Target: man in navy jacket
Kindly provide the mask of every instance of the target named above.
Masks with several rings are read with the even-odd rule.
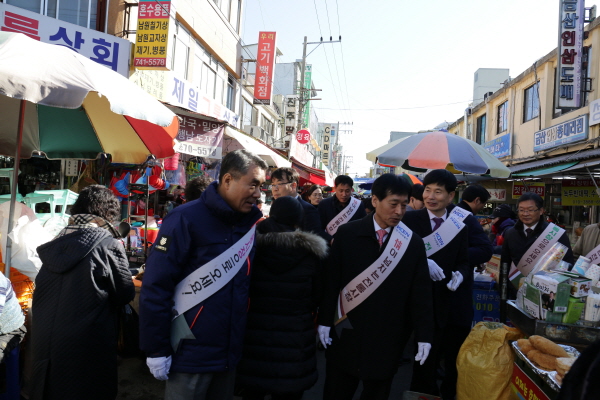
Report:
[[[232,399],[236,367],[241,355],[247,312],[251,262],[254,255],[254,243],[249,244],[250,252],[237,259],[244,263],[232,277],[223,272],[221,279],[227,279],[225,286],[183,313],[184,320],[194,337],[182,339],[174,350],[171,341],[171,322],[173,318],[175,287],[189,275],[227,251],[246,235],[262,215],[255,204],[261,193],[260,189],[265,180],[266,163],[256,155],[245,150],[237,150],[226,155],[223,159],[218,183],[214,182],[205,190],[200,199],[183,205],[170,212],[164,220],[157,240],[147,261],[140,300],[140,347],[148,355],[147,364],[156,379],[167,380],[165,399],[195,398],[199,394],[202,398],[219,399]],[[202,277],[202,288],[196,288],[200,294],[211,284],[218,284],[216,276],[212,282],[207,275],[206,280]]]

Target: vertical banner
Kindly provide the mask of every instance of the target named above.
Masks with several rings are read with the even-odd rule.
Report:
[[[559,23],[558,54],[558,65],[556,71],[556,103],[558,108],[579,108],[581,97],[582,73],[581,69],[582,65],[583,39],[584,33],[585,5],[584,0],[560,0]]]
[[[324,165],[329,166],[330,164],[330,157],[331,153],[330,149],[331,135],[331,125],[329,124],[325,124],[324,127],[323,135],[322,156],[322,161]]]
[[[138,22],[137,27],[134,60],[134,67],[138,69],[151,69],[168,70],[166,63],[168,50],[169,27],[171,4],[171,0],[139,0],[138,11]]]
[[[276,32],[259,32],[259,38],[257,55],[256,60],[255,85],[254,88],[254,104],[270,105],[271,103],[272,82],[274,71],[274,65],[276,53]]]
[[[303,110],[303,114],[302,119],[303,123],[303,127],[309,127],[310,117],[310,106],[311,102],[306,100]],[[303,87],[306,89],[310,89],[312,82],[312,65],[306,65],[304,83]],[[303,92],[304,99],[312,98],[310,90],[306,90]]]

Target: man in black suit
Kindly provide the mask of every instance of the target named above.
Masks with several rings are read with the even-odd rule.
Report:
[[[363,384],[362,400],[388,400],[393,378],[397,370],[410,329],[414,328],[418,349],[415,361],[423,363],[428,357],[434,324],[433,317],[432,284],[429,274],[424,244],[420,237],[401,224],[410,193],[410,185],[402,178],[392,174],[384,174],[373,183],[372,190],[375,211],[359,220],[341,225],[337,231],[331,249],[330,261],[326,266],[326,286],[318,317],[320,341],[327,349],[326,379],[324,389],[324,400],[351,400],[361,380]]]
[[[423,183],[424,187],[423,198],[426,208],[407,213],[403,220],[406,225],[417,234],[423,238],[429,257],[429,270],[433,285],[433,301],[435,312],[435,326],[432,347],[429,357],[424,365],[414,364],[411,390],[432,395],[439,395],[439,389],[436,382],[436,371],[442,349],[442,342],[445,337],[451,311],[450,302],[450,294],[458,288],[465,277],[469,277],[468,240],[468,229],[464,220],[465,211],[460,209],[454,210],[454,206],[449,207],[454,197],[457,184],[457,180],[451,172],[442,169],[430,171],[425,177]]]
[[[339,175],[335,178],[334,185],[334,195],[322,200],[319,204],[318,209],[320,215],[321,231],[325,232],[323,237],[330,243],[338,227],[348,222],[358,220],[366,216],[364,207],[359,200],[352,197],[353,187],[353,179],[346,175]]]
[[[304,213],[301,223],[300,229],[304,231],[316,233],[325,238],[322,232],[319,215],[316,208],[301,198],[298,193],[299,175],[295,169],[286,167],[282,167],[274,171],[271,175],[271,190],[274,199],[285,196],[290,196],[296,198],[302,206]]]

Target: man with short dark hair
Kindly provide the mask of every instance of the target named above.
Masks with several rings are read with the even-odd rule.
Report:
[[[411,194],[410,198],[409,203],[406,208],[407,212],[421,209],[424,207],[423,196],[424,186],[420,184],[414,184],[411,189]]]
[[[275,169],[271,175],[271,189],[274,201],[275,200],[280,197],[289,196],[296,198],[300,203],[304,211],[304,215],[301,221],[300,230],[308,232],[312,232],[323,236],[322,230],[320,228],[320,220],[318,212],[316,208],[301,198],[298,193],[299,175],[295,169],[286,167]]]
[[[140,300],[140,347],[148,355],[147,364],[156,379],[167,380],[165,400],[200,398],[215,400],[232,400],[236,366],[241,356],[247,312],[251,262],[254,256],[254,240],[255,224],[262,215],[255,204],[261,193],[261,187],[265,180],[266,163],[255,154],[245,150],[237,150],[229,153],[223,158],[218,182],[213,182],[203,193],[199,200],[184,204],[170,212],[164,220],[157,239],[147,260]]]
[[[335,178],[334,185],[334,195],[322,200],[319,204],[318,209],[320,216],[322,230],[326,231],[324,237],[330,244],[339,227],[348,222],[358,220],[367,215],[361,201],[352,197],[353,185],[354,183],[352,178],[346,175],[339,175]]]
[[[393,378],[397,370],[410,329],[414,327],[418,350],[415,360],[417,364],[425,362],[428,358],[433,328],[432,284],[429,276],[424,245],[420,237],[401,223],[410,192],[410,186],[404,179],[393,174],[384,174],[375,180],[372,187],[372,201],[376,211],[359,220],[340,225],[331,249],[331,258],[326,267],[327,278],[325,291],[319,312],[319,339],[327,351],[326,375],[323,400],[352,400],[360,380],[364,384],[361,399],[378,400],[388,399]]]
[[[470,212],[474,215],[479,214],[483,209],[491,196],[487,190],[487,189],[480,185],[474,184],[468,186],[463,192],[462,197],[462,201],[457,205],[460,207]]]
[[[212,179],[206,175],[202,175],[187,182],[184,193],[186,202],[190,202],[195,200],[199,198],[206,188],[212,183]]]
[[[457,185],[457,181],[453,174],[446,170],[438,169],[428,173],[423,180],[424,190],[423,197],[425,205],[424,209],[410,212],[406,214],[403,221],[410,229],[423,238],[429,259],[428,263],[431,278],[433,282],[433,301],[435,312],[435,320],[434,337],[430,354],[424,365],[414,364],[411,390],[432,395],[439,395],[439,389],[437,385],[435,375],[442,351],[442,342],[449,324],[451,292],[459,288],[465,277],[469,277],[468,240],[468,230],[465,220],[470,216],[468,212],[451,204],[454,197]]]
[[[562,260],[572,264],[574,261],[569,239],[565,230],[553,224],[549,224],[543,217],[544,209],[543,199],[537,193],[525,192],[517,201],[517,212],[518,220],[515,225],[505,231],[501,257],[501,264],[508,263],[511,269],[509,278],[515,287],[519,287],[519,281],[522,276],[527,276],[539,258],[557,242],[567,246],[568,250]],[[538,257],[528,257],[535,248]],[[511,298],[516,294],[511,290]],[[551,239],[544,240],[550,234]]]

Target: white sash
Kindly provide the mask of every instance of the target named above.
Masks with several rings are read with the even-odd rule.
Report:
[[[255,224],[246,235],[224,252],[191,273],[176,286],[173,299],[174,303],[174,318],[182,314],[208,298],[226,285],[238,272],[248,257],[254,243],[256,227]]]
[[[596,247],[588,253],[585,257],[590,259],[593,264],[597,264],[597,262],[600,258],[600,245],[599,245]]]
[[[372,294],[391,273],[399,263],[405,253],[413,233],[407,226],[400,222],[397,226],[392,229],[390,238],[386,246],[381,254],[374,263],[369,266],[342,289],[338,298],[338,322],[350,311],[356,307]]]
[[[466,217],[471,214],[471,213],[457,206],[456,206],[449,215],[446,221],[434,232],[422,239],[424,240],[427,256],[430,257],[438,251],[445,247],[465,226],[463,222]]]
[[[557,243],[564,233],[565,231],[561,228],[550,222],[547,227],[538,238],[524,254],[517,265],[512,262],[509,274],[509,280],[518,287],[518,281],[521,276],[528,276],[540,257],[556,243]]]
[[[327,233],[333,236],[337,231],[339,227],[347,222],[351,219],[358,209],[361,203],[361,201],[353,197],[352,197],[347,207],[345,208],[336,216],[329,222],[326,228]]]

